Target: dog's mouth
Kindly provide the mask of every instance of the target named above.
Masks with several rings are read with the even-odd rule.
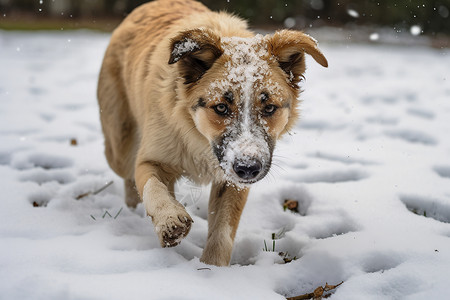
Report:
[[[264,178],[264,176],[260,176],[262,177],[255,180],[238,180],[237,182],[233,181],[229,181],[229,182],[236,183],[241,186],[244,186],[251,185],[259,181]]]

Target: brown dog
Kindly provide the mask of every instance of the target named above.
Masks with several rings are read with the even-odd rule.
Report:
[[[188,233],[193,221],[185,209],[174,197],[174,183],[183,175],[200,184],[212,183],[208,217],[208,238],[200,261],[219,266],[228,265],[239,220],[249,192],[249,185],[263,178],[269,170],[276,140],[292,127],[298,116],[297,110],[299,91],[298,84],[305,70],[305,54],[309,54],[322,66],[327,66],[327,61],[318,48],[314,39],[298,31],[284,30],[267,36],[256,35],[247,29],[246,22],[229,14],[212,12],[200,3],[189,0],[161,0],[145,4],[134,10],[114,32],[104,58],[98,85],[98,95],[101,119],[105,140],[105,153],[111,168],[125,180],[127,205],[134,207],[142,199],[147,213],[151,217],[162,246],[176,246]]]

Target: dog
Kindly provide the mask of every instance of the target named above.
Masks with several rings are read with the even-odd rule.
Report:
[[[200,260],[208,265],[229,266],[236,231],[249,191],[250,185],[262,179],[269,171],[276,141],[292,127],[298,117],[299,85],[305,71],[305,54],[311,55],[320,65],[327,67],[327,61],[313,38],[299,31],[283,30],[264,36],[248,30],[245,20],[224,12],[213,12],[200,3],[192,0],[158,0],[141,5],[128,15],[113,33],[105,54],[98,81],[98,98],[102,128],[105,140],[105,154],[110,166],[125,182],[125,201],[130,208],[142,201],[147,213],[151,218],[162,247],[174,247],[189,233],[193,221],[183,205],[174,198],[174,184],[180,177],[186,177],[199,184],[212,184],[208,212],[208,232],[207,241]]]

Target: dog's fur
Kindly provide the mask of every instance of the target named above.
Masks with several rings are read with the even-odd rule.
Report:
[[[248,195],[250,184],[263,178],[269,170],[276,140],[291,128],[298,116],[297,110],[299,89],[298,84],[305,70],[305,52],[325,67],[328,63],[318,48],[314,39],[298,31],[284,30],[266,36],[256,35],[247,29],[246,22],[230,14],[212,12],[200,3],[189,0],[159,0],[142,5],[133,11],[114,32],[104,58],[98,85],[98,96],[102,126],[105,138],[105,153],[111,168],[125,180],[126,203],[133,208],[142,200],[147,212],[151,217],[162,246],[175,246],[188,234],[193,220],[174,196],[174,183],[183,175],[200,184],[212,183],[208,216],[209,228],[207,242],[200,261],[220,266],[228,265],[239,220]]]

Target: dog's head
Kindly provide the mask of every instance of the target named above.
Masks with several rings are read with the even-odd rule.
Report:
[[[181,33],[172,40],[169,64],[177,63],[181,82],[178,87],[179,98],[188,102],[187,108],[196,128],[209,142],[227,180],[239,185],[253,183],[263,178],[270,169],[273,150],[277,139],[291,128],[298,116],[297,106],[300,89],[298,85],[305,71],[305,54],[309,54],[322,66],[327,66],[327,61],[318,48],[315,40],[302,32],[287,30],[279,31],[272,35],[243,38],[239,37],[220,37],[208,29],[195,29]]]

